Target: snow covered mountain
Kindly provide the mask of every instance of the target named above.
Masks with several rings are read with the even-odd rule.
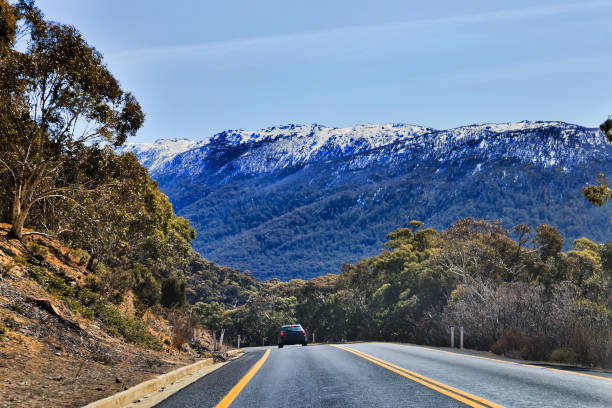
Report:
[[[465,149],[484,154],[489,159],[495,156],[512,157],[546,167],[558,165],[573,166],[589,159],[590,155],[607,150],[605,137],[597,130],[559,122],[525,122],[515,123],[473,125],[442,131],[424,127],[403,124],[361,125],[345,128],[331,128],[318,125],[288,125],[269,128],[259,131],[230,130],[219,133],[208,140],[196,141],[184,139],[158,140],[152,143],[127,143],[121,150],[134,152],[145,167],[155,176],[178,171],[181,175],[190,176],[207,173],[206,169],[221,173],[229,167],[241,174],[262,174],[316,162],[354,155],[377,149],[355,161],[353,166],[364,166],[373,161],[391,160],[398,156],[421,156],[414,158],[429,159],[437,157],[441,163],[457,160]],[[546,137],[549,132],[557,132],[554,138]],[[218,165],[211,169],[211,164]]]
[[[128,143],[120,151],[133,151],[170,199],[179,214],[188,217],[199,233],[194,246],[213,261],[252,270],[259,277],[307,277],[335,271],[343,261],[351,261],[377,252],[387,232],[405,224],[409,219],[418,218],[437,228],[443,228],[458,218],[468,216],[503,219],[507,224],[543,222],[558,226],[571,240],[585,234],[593,239],[612,239],[608,210],[586,205],[579,190],[599,172],[612,172],[612,149],[599,130],[560,122],[527,122],[471,125],[448,130],[442,130],[403,124],[361,125],[345,128],[331,128],[319,125],[285,125],[256,131],[228,130],[201,141],[179,139],[159,140],[152,143]]]

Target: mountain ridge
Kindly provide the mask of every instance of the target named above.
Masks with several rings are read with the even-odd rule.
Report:
[[[571,239],[587,234],[595,240],[612,238],[602,221],[609,218],[606,209],[590,207],[580,195],[580,189],[598,173],[612,171],[612,149],[599,130],[557,121],[525,121],[499,124],[477,124],[444,130],[404,124],[360,125],[344,128],[331,128],[318,125],[285,125],[256,131],[228,130],[201,141],[182,140],[127,144],[120,151],[133,151],[170,199],[179,214],[188,218],[199,233],[193,245],[206,257],[216,262],[251,270],[257,277],[309,277],[337,271],[342,261],[353,261],[378,251],[387,232],[404,225],[410,218],[418,218],[437,228],[444,228],[457,219],[466,216],[503,220],[507,224],[542,222],[559,225],[563,233]],[[572,217],[578,210],[589,216]],[[294,262],[285,266],[288,253]]]

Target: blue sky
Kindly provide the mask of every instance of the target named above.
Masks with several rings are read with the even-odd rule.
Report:
[[[337,127],[366,123],[404,122],[444,129],[473,123],[530,120],[560,120],[595,127],[612,112],[612,1],[555,1],[551,0],[475,1],[349,1],[337,0],[298,2],[287,1],[105,0],[38,0],[38,4],[48,18],[78,27],[88,42],[102,52],[108,65],[125,89],[135,93],[148,117],[134,142],[176,137],[202,139],[224,129],[257,129],[287,123],[316,123]]]

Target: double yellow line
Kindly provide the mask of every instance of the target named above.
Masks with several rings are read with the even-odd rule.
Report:
[[[388,362],[357,350],[338,345],[334,345],[334,347],[344,350],[402,376],[422,385],[474,408],[503,408],[503,406],[441,383]]]

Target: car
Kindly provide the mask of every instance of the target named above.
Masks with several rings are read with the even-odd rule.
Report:
[[[281,328],[278,340],[278,347],[282,349],[284,345],[300,344],[303,346],[307,346],[307,335],[305,331],[300,324],[292,324],[290,325],[283,325]]]

